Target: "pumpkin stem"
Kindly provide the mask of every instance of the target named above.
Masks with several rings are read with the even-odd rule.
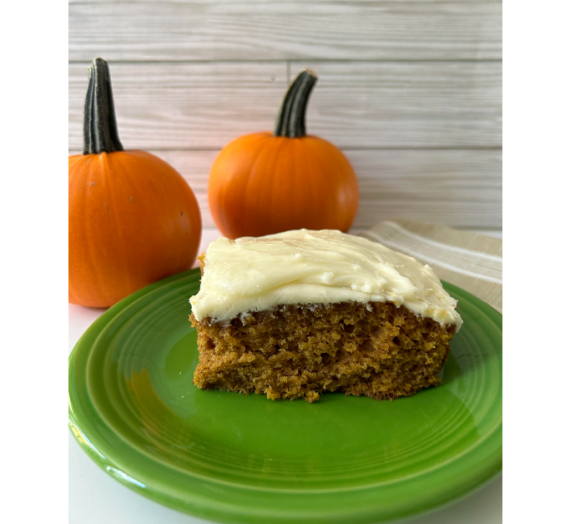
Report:
[[[88,69],[89,81],[85,103],[83,128],[84,140],[83,154],[98,154],[104,152],[110,153],[116,151],[123,151],[124,149],[119,139],[109,70],[107,62],[100,58],[96,58]]]
[[[305,68],[297,77],[288,89],[281,106],[277,119],[274,134],[276,136],[282,136],[290,138],[296,138],[306,136],[305,123],[305,115],[309,97],[313,88],[317,81],[317,76],[311,71]]]

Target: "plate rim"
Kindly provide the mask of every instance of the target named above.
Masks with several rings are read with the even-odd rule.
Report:
[[[94,321],[76,343],[68,358],[68,381],[69,396],[68,406],[70,431],[80,446],[95,463],[108,474],[124,485],[149,499],[176,510],[202,518],[220,522],[263,522],[266,517],[249,519],[247,513],[233,514],[207,509],[189,508],[187,503],[156,487],[152,487],[141,483],[124,468],[116,468],[116,458],[105,456],[91,440],[98,441],[99,435],[86,435],[81,428],[86,421],[82,419],[82,411],[74,408],[74,403],[78,402],[71,391],[73,380],[73,368],[75,359],[80,351],[87,351],[91,349],[87,340],[92,334],[102,328],[124,309],[163,286],[200,275],[198,267],[171,276],[149,285],[128,296],[107,310]],[[425,502],[421,507],[399,512],[389,518],[383,517],[380,507],[374,514],[350,515],[351,521],[355,523],[376,522],[389,522],[428,513],[433,510],[440,509],[468,496],[488,484],[502,473],[502,400],[501,398],[501,418],[497,426],[485,440],[498,437],[499,443],[492,457],[487,459],[486,473],[480,473],[484,468],[479,468],[479,476],[470,485],[466,485],[448,496],[440,496],[436,502]],[[451,295],[464,294],[481,312],[481,306],[488,311],[483,314],[500,330],[502,341],[502,314],[491,306],[467,291],[455,285],[442,280],[444,286]],[[297,517],[285,517],[278,522],[301,522]],[[379,489],[379,486],[371,486],[358,489]],[[319,522],[318,516],[306,522]],[[502,343],[500,353],[502,377]],[[341,520],[346,519],[348,515],[342,515]],[[454,462],[459,458],[454,456]]]

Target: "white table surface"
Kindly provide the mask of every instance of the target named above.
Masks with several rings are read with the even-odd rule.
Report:
[[[209,522],[180,513],[149,500],[125,487],[105,473],[83,452],[69,432],[69,524],[157,524],[195,524]],[[502,476],[499,476],[471,495],[455,503],[426,515],[406,520],[406,524],[498,524],[502,522]],[[73,348],[76,342],[93,321],[106,310],[87,308],[69,304],[69,353]],[[201,253],[212,239],[217,238],[218,234],[215,230],[204,231],[201,248]],[[496,231],[477,231],[492,236],[501,237],[501,233]]]

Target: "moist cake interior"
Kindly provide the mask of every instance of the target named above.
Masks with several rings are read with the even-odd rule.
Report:
[[[449,345],[457,327],[453,325],[442,325],[432,319],[416,315],[404,306],[399,307],[389,302],[345,302],[332,304],[309,304],[280,306],[268,311],[244,313],[228,321],[213,322],[209,317],[198,322],[192,314],[189,319],[198,329],[199,362],[194,375],[194,382],[199,388],[227,390],[247,394],[251,393],[264,394],[270,399],[287,399],[304,398],[310,402],[317,400],[322,392],[341,391],[348,395],[367,396],[379,400],[411,395],[420,389],[438,384],[440,372],[449,352]]]

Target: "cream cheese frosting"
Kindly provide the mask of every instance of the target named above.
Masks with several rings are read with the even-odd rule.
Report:
[[[229,320],[245,312],[269,310],[279,305],[300,304],[325,304],[352,301],[363,303],[374,302],[391,302],[398,306],[404,306],[419,315],[430,318],[443,325],[454,324],[458,330],[463,321],[455,310],[457,303],[443,288],[437,276],[429,266],[420,264],[415,258],[394,251],[377,242],[332,230],[315,231],[302,229],[261,237],[244,237],[233,240],[221,238],[211,243],[207,249],[200,291],[190,299],[194,316],[199,321],[208,317],[215,321]]]

